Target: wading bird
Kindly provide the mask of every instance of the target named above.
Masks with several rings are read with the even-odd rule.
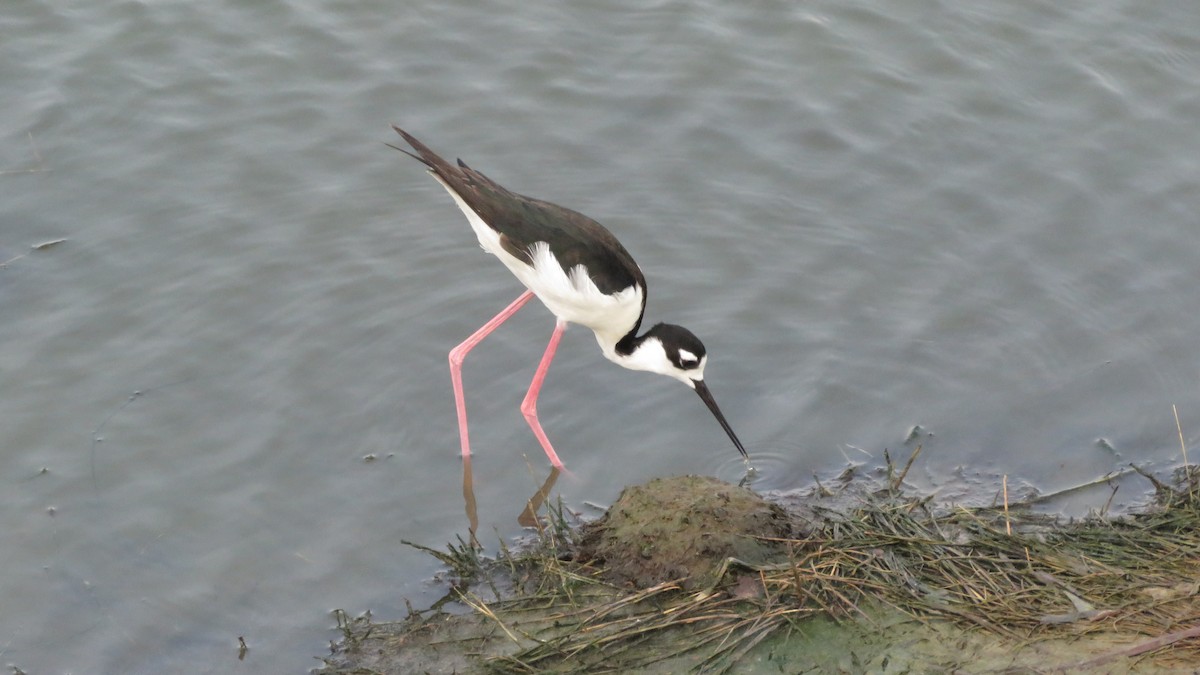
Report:
[[[643,273],[620,242],[600,224],[576,211],[512,192],[460,161],[449,163],[403,129],[392,126],[416,153],[394,146],[390,146],[422,162],[463,211],[484,250],[496,256],[528,288],[517,299],[450,352],[449,357],[463,458],[470,457],[467,418],[461,375],[462,363],[468,352],[536,295],[557,318],[556,326],[520,409],[554,467],[564,467],[538,421],[535,403],[567,323],[581,324],[593,330],[604,356],[622,367],[671,376],[697,392],[747,462],[748,454],[719,409],[703,378],[707,359],[705,347],[697,337],[682,326],[660,323],[637,336],[646,305],[646,283]]]

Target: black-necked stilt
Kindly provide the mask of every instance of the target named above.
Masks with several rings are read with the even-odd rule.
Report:
[[[470,456],[466,411],[461,376],[461,364],[469,351],[536,295],[557,318],[556,326],[520,409],[554,467],[564,467],[537,419],[536,399],[567,323],[578,323],[593,330],[605,357],[623,367],[669,375],[695,390],[727,433],[740,453],[748,459],[747,452],[722,414],[703,379],[707,358],[705,347],[697,337],[681,326],[659,323],[640,336],[636,334],[643,317],[646,300],[646,281],[640,269],[620,242],[600,224],[578,212],[509,191],[460,160],[453,166],[405,131],[392,126],[417,153],[392,146],[426,165],[434,178],[443,185],[466,216],[483,249],[499,258],[528,290],[449,353],[449,357],[463,457]]]

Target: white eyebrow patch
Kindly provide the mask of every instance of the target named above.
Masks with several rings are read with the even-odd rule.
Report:
[[[697,362],[698,360],[697,356],[693,353],[685,349],[680,349],[678,353],[681,363],[693,362]]]

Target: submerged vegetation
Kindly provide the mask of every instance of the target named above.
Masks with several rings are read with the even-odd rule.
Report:
[[[1200,661],[1200,471],[1185,466],[1168,485],[1147,475],[1156,486],[1156,504],[1135,515],[1067,521],[1034,514],[1007,503],[1001,508],[971,509],[934,505],[930,499],[903,494],[895,477],[881,485],[863,486],[864,479],[845,482],[836,492],[819,487],[789,513],[786,527],[769,514],[783,513],[746,490],[708,479],[669,479],[626,491],[604,519],[575,529],[561,505],[549,508],[535,541],[516,552],[502,546],[497,560],[487,560],[466,543],[433,553],[449,567],[456,582],[449,597],[472,610],[463,616],[430,609],[393,624],[338,617],[343,636],[321,673],[460,672],[520,673],[699,672],[880,672],[905,672],[901,665],[949,672],[966,665],[973,672],[1158,672]],[[618,542],[613,521],[673,519],[698,532],[720,533],[739,515],[768,526],[738,536],[751,546],[695,545],[674,547],[680,558],[668,564],[659,557],[669,532],[641,530]],[[625,549],[618,574],[594,545],[604,539],[609,552]],[[632,570],[639,560],[646,562],[646,575],[638,578]],[[1069,650],[1049,650],[1050,644],[1071,645]]]

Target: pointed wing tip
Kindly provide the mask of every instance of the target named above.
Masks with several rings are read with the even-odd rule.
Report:
[[[456,176],[462,173],[416,138],[395,124],[391,124],[392,129],[396,132],[411,146],[415,153],[392,144],[385,144],[414,158],[426,165],[430,170],[444,178]],[[472,171],[462,160],[458,159],[458,166],[468,171]]]
[[[397,133],[411,146],[419,151],[425,150],[423,144],[410,134],[396,124],[390,124],[391,128]]]
[[[436,158],[436,156],[425,146],[413,136],[395,124],[390,124],[391,128],[399,134],[413,149],[417,151],[416,153],[404,149],[386,142],[385,145],[401,152],[421,162],[431,169],[434,167],[434,163],[426,155],[431,155]]]

